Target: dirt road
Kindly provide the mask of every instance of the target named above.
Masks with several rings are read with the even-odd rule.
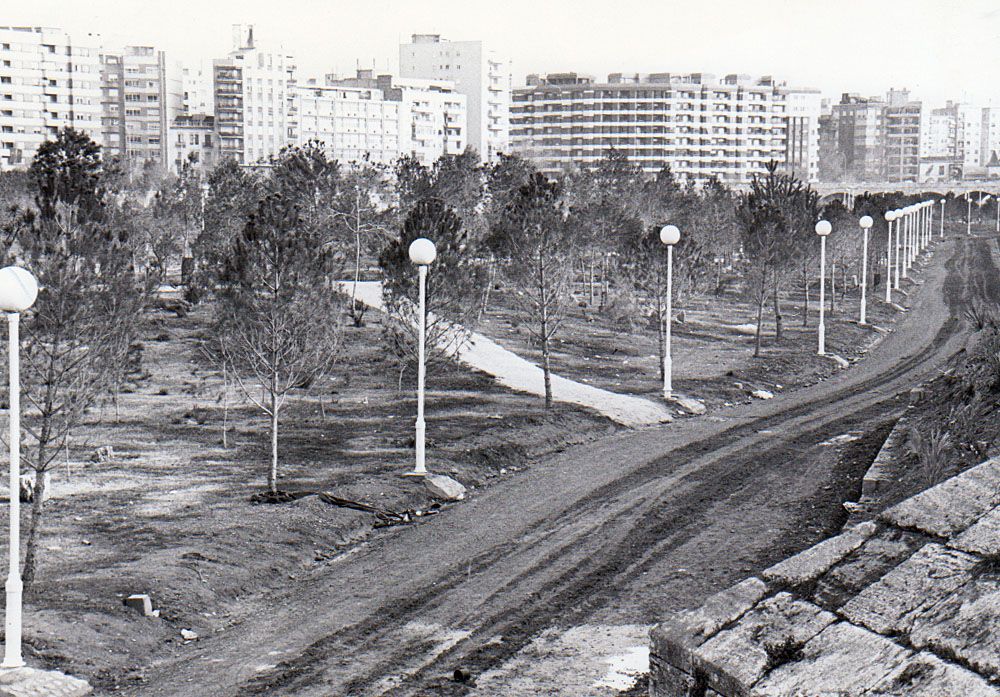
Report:
[[[964,343],[968,334],[961,316],[975,299],[1000,303],[1000,283],[994,239],[973,237],[945,240],[911,292],[914,309],[862,363],[815,387],[702,418],[617,435],[564,453],[419,525],[392,529],[327,565],[285,595],[262,601],[252,620],[179,650],[177,657],[154,668],[137,695],[397,695],[470,694],[474,688],[448,680],[454,667],[463,666],[475,677],[509,659],[546,629],[593,623],[647,625],[826,536],[843,521],[842,501],[856,497],[859,472],[842,473],[825,440],[847,432],[867,430],[901,408],[897,395],[938,370]]]

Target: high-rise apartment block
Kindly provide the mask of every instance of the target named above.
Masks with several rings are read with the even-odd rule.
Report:
[[[320,87],[309,83],[293,88],[294,101],[292,130],[298,143],[314,140],[324,143],[332,157],[347,162],[369,159],[387,164],[402,155],[411,155],[423,164],[430,165],[443,155],[460,155],[467,146],[467,114],[466,97],[456,91],[452,82],[441,80],[406,79],[387,75],[374,76],[372,70],[358,69],[356,77],[339,79],[332,75],[326,76],[326,86]]]
[[[295,61],[291,56],[280,50],[263,50],[255,45],[252,26],[236,25],[234,29],[234,49],[227,58],[215,60],[213,66],[215,125],[218,137],[218,149],[220,158],[233,157],[241,164],[254,164],[275,155],[290,142],[291,90],[295,83]]]
[[[854,94],[844,94],[839,103],[832,105],[829,117],[824,119],[820,135],[824,157],[821,161],[821,179],[829,181],[880,181],[884,175],[885,155],[884,120],[885,102],[877,98],[864,98]]]
[[[54,137],[61,128],[72,127],[87,134],[98,143],[102,142],[100,40],[95,36],[72,37],[62,30],[37,27],[8,27],[0,27],[0,170],[27,167],[43,141]]]
[[[916,182],[920,180],[921,133],[924,109],[922,102],[910,100],[908,90],[889,90],[883,115],[885,160],[884,167],[884,182]]]
[[[449,41],[436,34],[413,34],[409,44],[401,44],[399,50],[400,77],[451,82],[454,86],[454,91],[466,97],[468,137],[465,144],[476,149],[483,161],[492,161],[510,149],[510,123],[511,77],[509,60],[490,49],[481,41]]]
[[[168,130],[171,123],[181,111],[183,98],[180,66],[168,65],[165,53],[149,46],[129,46],[120,52],[104,52],[101,57],[102,122],[104,157],[113,156],[138,165],[154,163],[162,167],[169,167]]]
[[[668,166],[679,179],[702,182],[713,176],[728,183],[744,183],[766,170],[767,162],[778,161],[802,172],[818,172],[819,95],[811,91],[794,90],[767,77],[754,80],[744,75],[729,75],[720,79],[705,73],[631,75],[611,74],[603,84],[576,73],[529,75],[527,87],[514,89],[511,117],[512,149],[536,162],[543,171],[556,173],[569,167],[595,165],[611,148],[622,152],[649,172]],[[795,94],[796,113],[788,112],[790,94]],[[797,131],[789,144],[789,126]]]

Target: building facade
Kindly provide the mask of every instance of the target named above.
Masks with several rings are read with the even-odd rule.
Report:
[[[594,166],[611,148],[623,152],[646,171],[657,171],[667,165],[680,180],[703,182],[712,176],[729,183],[745,183],[764,171],[771,160],[784,164],[788,156],[793,158],[792,166],[802,171],[818,172],[818,100],[811,91],[792,90],[766,76],[755,80],[745,75],[729,75],[720,79],[706,73],[633,75],[611,74],[603,84],[576,73],[529,75],[527,87],[514,89],[511,117],[512,150],[534,161],[543,171],[555,173],[574,166]],[[815,119],[817,125],[798,123],[796,141],[789,145],[789,93],[803,93],[797,118]]]
[[[217,163],[217,139],[215,134],[214,117],[210,115],[198,114],[189,115],[183,114],[176,117],[170,126],[168,139],[169,165],[173,172],[178,173],[187,165],[206,171],[211,170]]]
[[[910,100],[908,90],[889,90],[883,114],[885,163],[884,164],[884,182],[920,182],[921,144],[921,135],[924,109],[920,101]]]
[[[180,67],[168,65],[165,53],[149,46],[129,46],[120,52],[104,52],[101,57],[102,129],[105,156],[114,156],[139,165],[154,163],[162,167],[170,167],[168,132],[170,124],[181,111],[183,98]]]
[[[73,37],[61,30],[38,27],[8,27],[0,27],[0,171],[29,166],[41,143],[54,137],[62,127],[71,127],[85,133],[99,144],[103,142],[101,121],[102,109],[100,39],[95,36]]]
[[[381,163],[390,163],[400,155],[400,102],[387,100],[382,87],[360,87],[343,84],[318,85],[310,82],[292,87],[295,119],[291,125],[294,142],[301,145],[310,141],[317,141],[323,144],[331,158],[343,162],[358,162],[366,160]],[[371,80],[370,71],[359,71],[359,79],[366,77]]]
[[[247,165],[265,161],[291,142],[290,123],[292,116],[292,89],[296,80],[296,68],[294,58],[280,50],[263,50],[256,46],[252,26],[236,25],[234,29],[234,49],[227,58],[214,60],[213,65],[213,89],[215,118],[219,158],[233,157],[241,164]]]
[[[882,181],[885,169],[885,122],[884,118],[885,102],[878,98],[864,98],[857,95],[844,93],[839,103],[832,105],[829,118],[824,120],[824,128],[820,138],[825,141],[822,179],[830,181]]]
[[[510,61],[488,47],[481,41],[448,41],[435,34],[413,34],[410,43],[400,45],[399,54],[400,77],[404,79],[422,79],[451,82],[456,92],[466,97],[467,145],[475,148],[484,162],[495,161],[499,155],[510,151],[510,124],[511,82]]]

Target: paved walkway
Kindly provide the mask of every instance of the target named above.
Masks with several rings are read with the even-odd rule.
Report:
[[[630,427],[640,427],[671,421],[671,416],[667,407],[639,397],[624,395],[579,383],[552,373],[552,393],[555,401],[575,404],[592,409],[620,424]],[[544,396],[544,377],[542,368],[507,350],[481,334],[473,333],[469,342],[458,351],[460,362],[496,378],[498,382],[513,390]],[[356,296],[361,302],[378,309],[383,308],[381,284],[377,281],[357,283]],[[353,282],[342,282],[341,287],[346,294],[351,295]]]

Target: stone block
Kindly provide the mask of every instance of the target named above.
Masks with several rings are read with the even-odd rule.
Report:
[[[931,653],[921,652],[906,661],[869,691],[865,693],[866,697],[941,697],[945,696],[978,697],[1000,697],[1000,691],[988,684],[981,676],[954,664],[943,661]]]
[[[928,542],[928,538],[920,534],[902,531],[891,527],[880,531],[820,578],[812,597],[816,603],[829,610],[836,610],[863,589],[879,579],[892,568],[910,556],[919,548]]]
[[[980,562],[981,566],[974,572],[975,580],[967,584],[915,618],[909,637],[911,644],[917,648],[928,648],[944,655],[958,657],[962,663],[992,680],[1000,680],[1000,576],[994,562]],[[992,570],[983,571],[984,567]]]
[[[696,694],[700,687],[698,683],[694,677],[667,663],[658,659],[651,655],[650,660],[649,691],[650,697],[687,697],[692,694]]]
[[[759,579],[752,577],[709,597],[702,606],[696,609],[680,613],[670,620],[653,628],[651,632],[651,654],[684,672],[692,673],[692,653],[706,640],[714,635],[724,626],[734,622],[767,594],[767,586]]]
[[[697,649],[694,660],[696,673],[706,676],[709,687],[727,695],[745,694],[776,662],[787,660],[786,654],[802,646],[835,620],[835,616],[807,602],[794,599],[791,594],[782,592],[761,602],[746,614],[733,626],[720,632]]]
[[[1000,555],[1000,507],[995,507],[957,537],[951,541],[950,546],[969,552],[990,556]]]
[[[777,667],[758,682],[749,694],[755,697],[815,697],[829,695],[862,695],[869,688],[879,683],[888,675],[899,669],[912,655],[910,651],[883,637],[847,623],[839,622],[826,628],[803,647],[800,660]]]
[[[841,534],[823,541],[765,570],[762,575],[766,581],[789,585],[800,585],[814,580],[861,545],[876,532],[876,525],[871,522],[865,522],[851,528]]]
[[[907,633],[916,617],[971,580],[971,572],[977,561],[976,557],[935,543],[929,543],[918,550],[915,554],[864,590],[842,607],[841,614],[852,621],[882,634]]]
[[[1000,504],[1000,461],[993,459],[970,469],[900,503],[881,514],[880,518],[896,526],[908,529],[916,529],[943,538],[951,538],[974,524],[989,511]]]
[[[149,596],[145,594],[134,594],[127,597],[124,602],[125,606],[146,617],[153,616],[153,609],[151,600]]]
[[[86,681],[55,671],[41,670],[27,667],[0,672],[0,697],[83,697],[91,693],[91,687]]]
[[[464,499],[466,493],[466,489],[462,484],[448,476],[439,474],[429,474],[423,477],[424,484],[434,498],[446,501],[458,501]]]

